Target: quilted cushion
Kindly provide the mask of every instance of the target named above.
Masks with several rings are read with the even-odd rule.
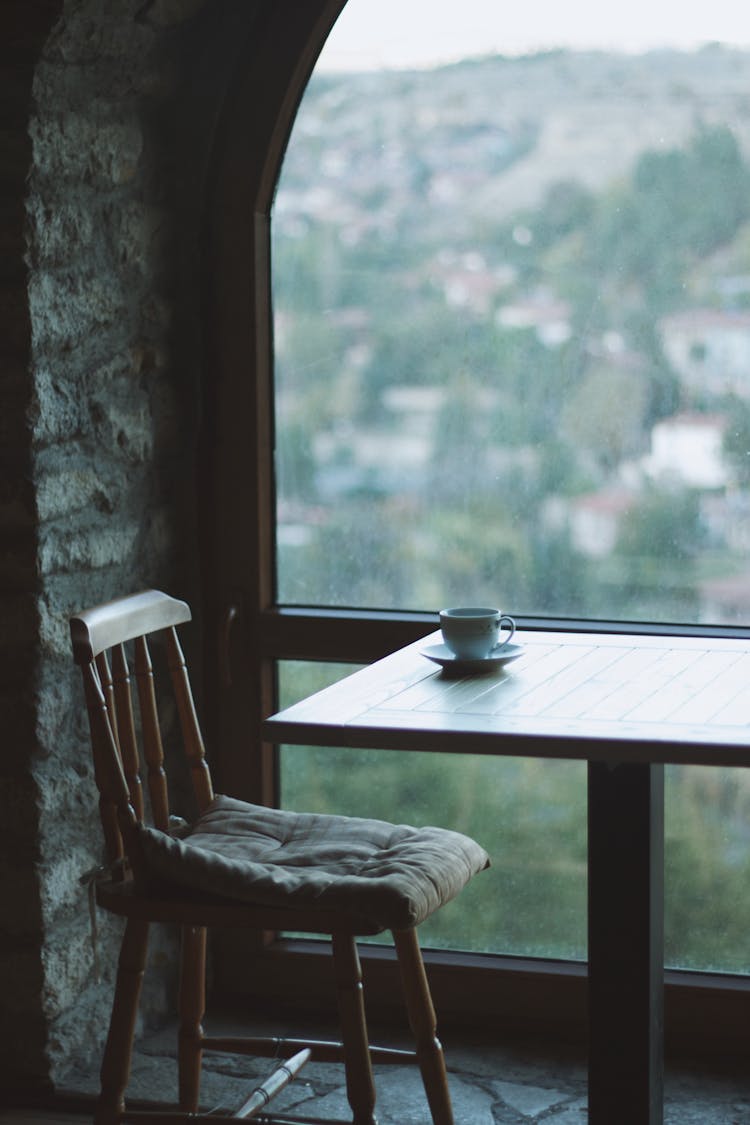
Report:
[[[466,835],[435,827],[415,828],[376,820],[284,811],[257,806],[219,795],[180,839],[144,825],[140,830],[143,853],[150,870],[161,879],[194,889],[266,906],[344,910],[385,929],[406,929],[418,924],[456,895],[473,875],[490,864],[486,852]]]

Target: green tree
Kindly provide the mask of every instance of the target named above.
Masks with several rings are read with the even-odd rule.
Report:
[[[699,494],[694,490],[689,488],[662,491],[653,486],[624,519],[617,545],[617,553],[634,559],[651,560],[662,565],[672,563],[685,563],[694,557],[705,536],[700,519]]]
[[[585,457],[593,458],[604,472],[612,470],[627,456],[636,453],[643,438],[648,392],[646,383],[640,372],[595,363],[567,401],[563,414],[563,432]]]
[[[636,352],[643,356],[648,366],[644,374],[647,388],[647,397],[643,422],[644,431],[648,432],[656,422],[677,412],[680,404],[681,392],[680,381],[665,356],[652,313],[645,308],[640,308],[629,314],[625,322],[626,336]]]
[[[750,173],[733,132],[724,126],[701,126],[685,148],[642,153],[631,179],[599,197],[588,229],[584,252],[585,270],[591,278],[614,281],[620,293],[632,283],[639,287],[653,315],[679,306],[684,298],[683,284],[689,265],[731,239],[750,212]]]
[[[593,214],[595,205],[595,197],[580,182],[567,180],[554,182],[547,190],[542,205],[534,219],[529,218],[536,248],[541,251],[589,223]]]

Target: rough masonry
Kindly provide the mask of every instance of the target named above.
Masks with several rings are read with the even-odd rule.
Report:
[[[200,417],[200,226],[212,126],[227,78],[225,55],[240,28],[251,26],[255,4],[228,0],[7,0],[0,12],[0,403],[0,816],[3,844],[0,854],[0,995],[0,1087],[51,1084],[75,1057],[98,1053],[105,1033],[118,924],[100,916],[103,979],[94,978],[86,898],[79,879],[102,855],[79,679],[70,660],[67,621],[70,612],[149,584],[192,598],[197,587],[196,443]],[[145,1020],[160,1013],[172,980],[157,971],[145,1005]],[[163,942],[156,944],[151,961],[166,964]]]

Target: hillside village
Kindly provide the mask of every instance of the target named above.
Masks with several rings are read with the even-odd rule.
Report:
[[[303,555],[366,494],[374,518],[393,519],[395,499],[412,513],[450,500],[461,464],[472,462],[476,492],[520,480],[528,509],[507,519],[509,532],[560,541],[612,590],[620,582],[610,563],[620,554],[631,586],[636,568],[644,589],[611,615],[654,612],[654,598],[679,566],[697,621],[745,621],[750,607],[750,465],[742,467],[742,441],[750,435],[750,53],[712,46],[699,52],[622,56],[560,52],[520,59],[487,58],[429,71],[314,78],[292,136],[274,212],[275,309],[280,447],[279,547]],[[648,562],[634,529],[641,508],[693,504],[692,544]],[[471,416],[473,451],[467,456],[448,421],[465,408]],[[299,434],[300,418],[308,427],[306,452],[284,449],[284,433]],[[566,447],[553,484],[543,484],[553,444]],[[586,606],[548,604],[528,612],[582,612]],[[666,615],[684,611],[685,598],[664,605]],[[412,588],[406,595],[418,606],[429,591]]]

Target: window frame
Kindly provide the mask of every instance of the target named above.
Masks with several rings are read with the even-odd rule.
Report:
[[[276,662],[283,659],[368,663],[434,630],[435,615],[428,613],[276,605],[275,594],[273,355],[270,228],[274,191],[296,113],[319,53],[346,0],[258,0],[245,44],[238,50],[234,70],[214,133],[203,242],[204,377],[198,487],[203,580],[203,709],[213,769],[219,788],[258,803],[275,804],[279,788],[276,749],[260,739],[261,720],[276,709]],[[585,965],[494,955],[479,956],[445,952],[427,955],[440,1016],[477,1022],[482,1013],[494,1029],[533,1030],[581,1040],[585,1037]],[[666,976],[667,1045],[726,1052],[744,1043],[750,978],[671,970]],[[229,939],[214,968],[217,993],[249,992],[257,997],[306,994],[319,1012],[322,999],[313,992],[322,974],[309,972],[317,957],[314,944],[263,935],[252,959]],[[675,635],[750,636],[750,629],[620,622],[518,618],[521,628]],[[373,992],[387,1005],[398,984],[390,954],[378,949],[363,955],[366,977],[383,981]]]

